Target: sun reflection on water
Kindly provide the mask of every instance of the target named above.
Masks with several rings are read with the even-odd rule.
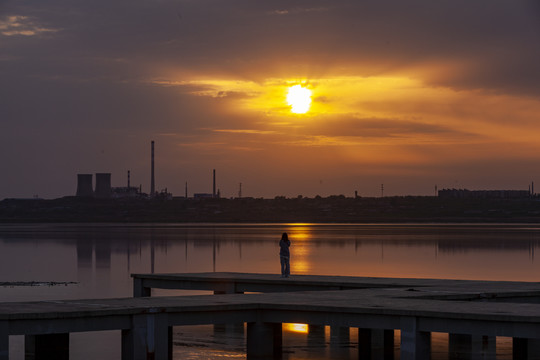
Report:
[[[310,243],[313,236],[312,232],[313,228],[307,224],[297,223],[299,224],[288,224],[287,232],[291,241],[291,274],[307,274],[311,272],[312,266],[310,259],[311,251],[311,245]]]
[[[303,333],[307,334],[308,332],[308,326],[307,324],[289,323],[284,323],[283,326],[283,330],[286,331],[298,333]]]

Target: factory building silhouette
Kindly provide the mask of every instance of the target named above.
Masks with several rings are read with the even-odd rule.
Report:
[[[110,198],[112,194],[111,181],[111,173],[96,173],[96,183],[95,192],[93,189],[93,183],[92,174],[78,174],[78,180],[76,196],[81,197],[89,197],[106,198]]]
[[[438,190],[438,197],[441,198],[478,199],[520,199],[532,197],[535,197],[534,188],[534,183],[531,183],[529,190],[479,190],[457,189],[446,189]]]
[[[96,173],[96,184],[94,196],[100,198],[107,198],[111,197],[112,193],[111,182],[111,174],[109,173]]]
[[[76,196],[79,197],[92,197],[93,195],[93,178],[92,174],[78,174],[77,177],[78,181],[77,183],[77,187]]]
[[[152,139],[151,144],[151,164],[150,195],[142,193],[142,186],[136,187],[131,187],[131,173],[128,169],[127,176],[127,187],[112,187],[111,182],[111,173],[96,173],[95,190],[93,186],[93,174],[77,174],[77,184],[76,197],[85,198],[99,198],[103,199],[114,198],[139,197],[146,197],[168,199],[172,199],[172,194],[168,193],[166,188],[160,192],[156,192],[155,187],[154,157],[155,143]],[[212,197],[216,197],[215,192],[215,169],[214,171],[214,192]],[[187,182],[186,184],[186,199],[187,197]]]
[[[128,187],[111,187],[111,173],[96,173],[95,191],[93,185],[93,174],[77,174],[77,180],[78,178],[76,197],[91,198],[91,197],[104,199],[111,198],[115,198],[133,196],[138,196],[140,193],[139,188],[131,187],[128,180]],[[129,170],[128,172],[128,179],[129,177]]]
[[[155,143],[152,139],[151,144],[150,183],[150,195],[142,193],[142,186],[134,187],[130,186],[130,171],[127,172],[127,187],[111,187],[111,173],[96,173],[95,191],[93,187],[93,174],[77,174],[77,184],[76,197],[85,198],[91,198],[91,197],[104,199],[111,198],[116,198],[135,197],[169,199],[173,198],[172,194],[168,193],[166,188],[158,193],[155,188]],[[530,183],[529,190],[479,190],[457,189],[446,189],[436,190],[436,197],[444,199],[454,198],[467,199],[519,199],[531,197],[536,197],[534,190],[534,183]],[[212,170],[212,193],[194,193],[192,197],[196,199],[213,198],[221,198],[220,190],[216,188],[216,169]],[[238,198],[242,198],[242,185],[240,182],[240,188]],[[188,185],[186,181],[185,188],[185,198],[188,199],[187,187]],[[381,197],[383,197],[384,185],[381,185]],[[358,198],[358,194],[356,190],[354,198]]]

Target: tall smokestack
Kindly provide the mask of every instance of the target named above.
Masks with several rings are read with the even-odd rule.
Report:
[[[155,186],[154,167],[154,141],[151,141],[151,186],[150,195],[153,196],[155,195]]]
[[[213,198],[217,197],[216,196],[216,182],[215,169],[213,169]]]
[[[128,170],[127,175],[127,182],[128,192],[130,188],[130,170]]]

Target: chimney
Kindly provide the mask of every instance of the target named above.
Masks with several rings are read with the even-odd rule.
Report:
[[[217,197],[216,196],[216,177],[215,173],[216,175],[215,169],[213,169],[213,198]]]
[[[155,195],[155,186],[154,167],[154,141],[151,141],[151,184],[150,195],[153,196]]]

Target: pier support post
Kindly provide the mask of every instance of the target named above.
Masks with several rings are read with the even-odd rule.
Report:
[[[308,328],[307,339],[308,347],[312,348],[314,347],[323,348],[323,350],[326,346],[325,341],[325,326],[323,325],[314,325],[308,324]]]
[[[7,321],[0,321],[0,360],[9,360],[9,325]]]
[[[359,360],[367,359],[370,360],[372,352],[371,342],[372,334],[371,329],[367,328],[358,328],[358,356]]]
[[[358,328],[358,349],[359,359],[386,360],[394,360],[394,330],[386,329],[378,329]]]
[[[143,287],[143,279],[137,278],[133,278],[133,296],[136,297],[151,297],[151,288],[145,287]]]
[[[451,333],[448,338],[449,358],[451,359],[455,359],[472,360],[472,335],[466,334],[455,334]]]
[[[61,333],[59,334],[50,334],[28,335],[25,336],[25,360],[69,360],[69,333]]]
[[[394,356],[394,331],[386,329],[372,329],[372,345],[374,360],[393,360]]]
[[[496,360],[496,336],[492,336],[472,335],[472,360]]]
[[[282,351],[282,323],[251,322],[247,324],[247,359],[252,360],[279,358]]]
[[[243,336],[244,330],[244,325],[243,321],[238,323],[218,324],[214,324],[214,334],[223,333],[227,333],[242,334]],[[224,294],[243,294],[243,292],[235,292],[235,285],[236,284],[232,283],[227,285],[227,290],[223,291],[224,290],[215,290],[213,295]]]
[[[512,351],[513,355],[512,360],[529,360],[540,359],[540,339],[517,338],[513,338],[513,344]]]
[[[122,360],[144,360],[167,359],[169,355],[169,328],[167,322],[167,314],[149,314],[145,315],[136,315],[132,317],[132,329],[122,330]]]
[[[167,335],[168,339],[167,343],[168,359],[169,360],[173,360],[173,328],[172,326],[168,326],[167,331]]]
[[[330,329],[330,345],[340,347],[344,345],[348,345],[350,342],[350,329],[347,327],[331,326]]]
[[[527,360],[527,339],[525,338],[513,338],[512,345],[512,359],[515,360]]]
[[[474,360],[496,360],[496,337],[489,336],[462,334],[449,334],[448,347],[449,345],[449,358],[453,359]]]
[[[430,359],[431,351],[431,334],[428,332],[423,332],[418,330],[417,318],[413,317],[403,317],[400,319],[401,329],[401,360],[426,360]]]
[[[343,358],[350,358],[350,330],[348,327],[334,326],[330,326],[330,357],[338,359]]]

